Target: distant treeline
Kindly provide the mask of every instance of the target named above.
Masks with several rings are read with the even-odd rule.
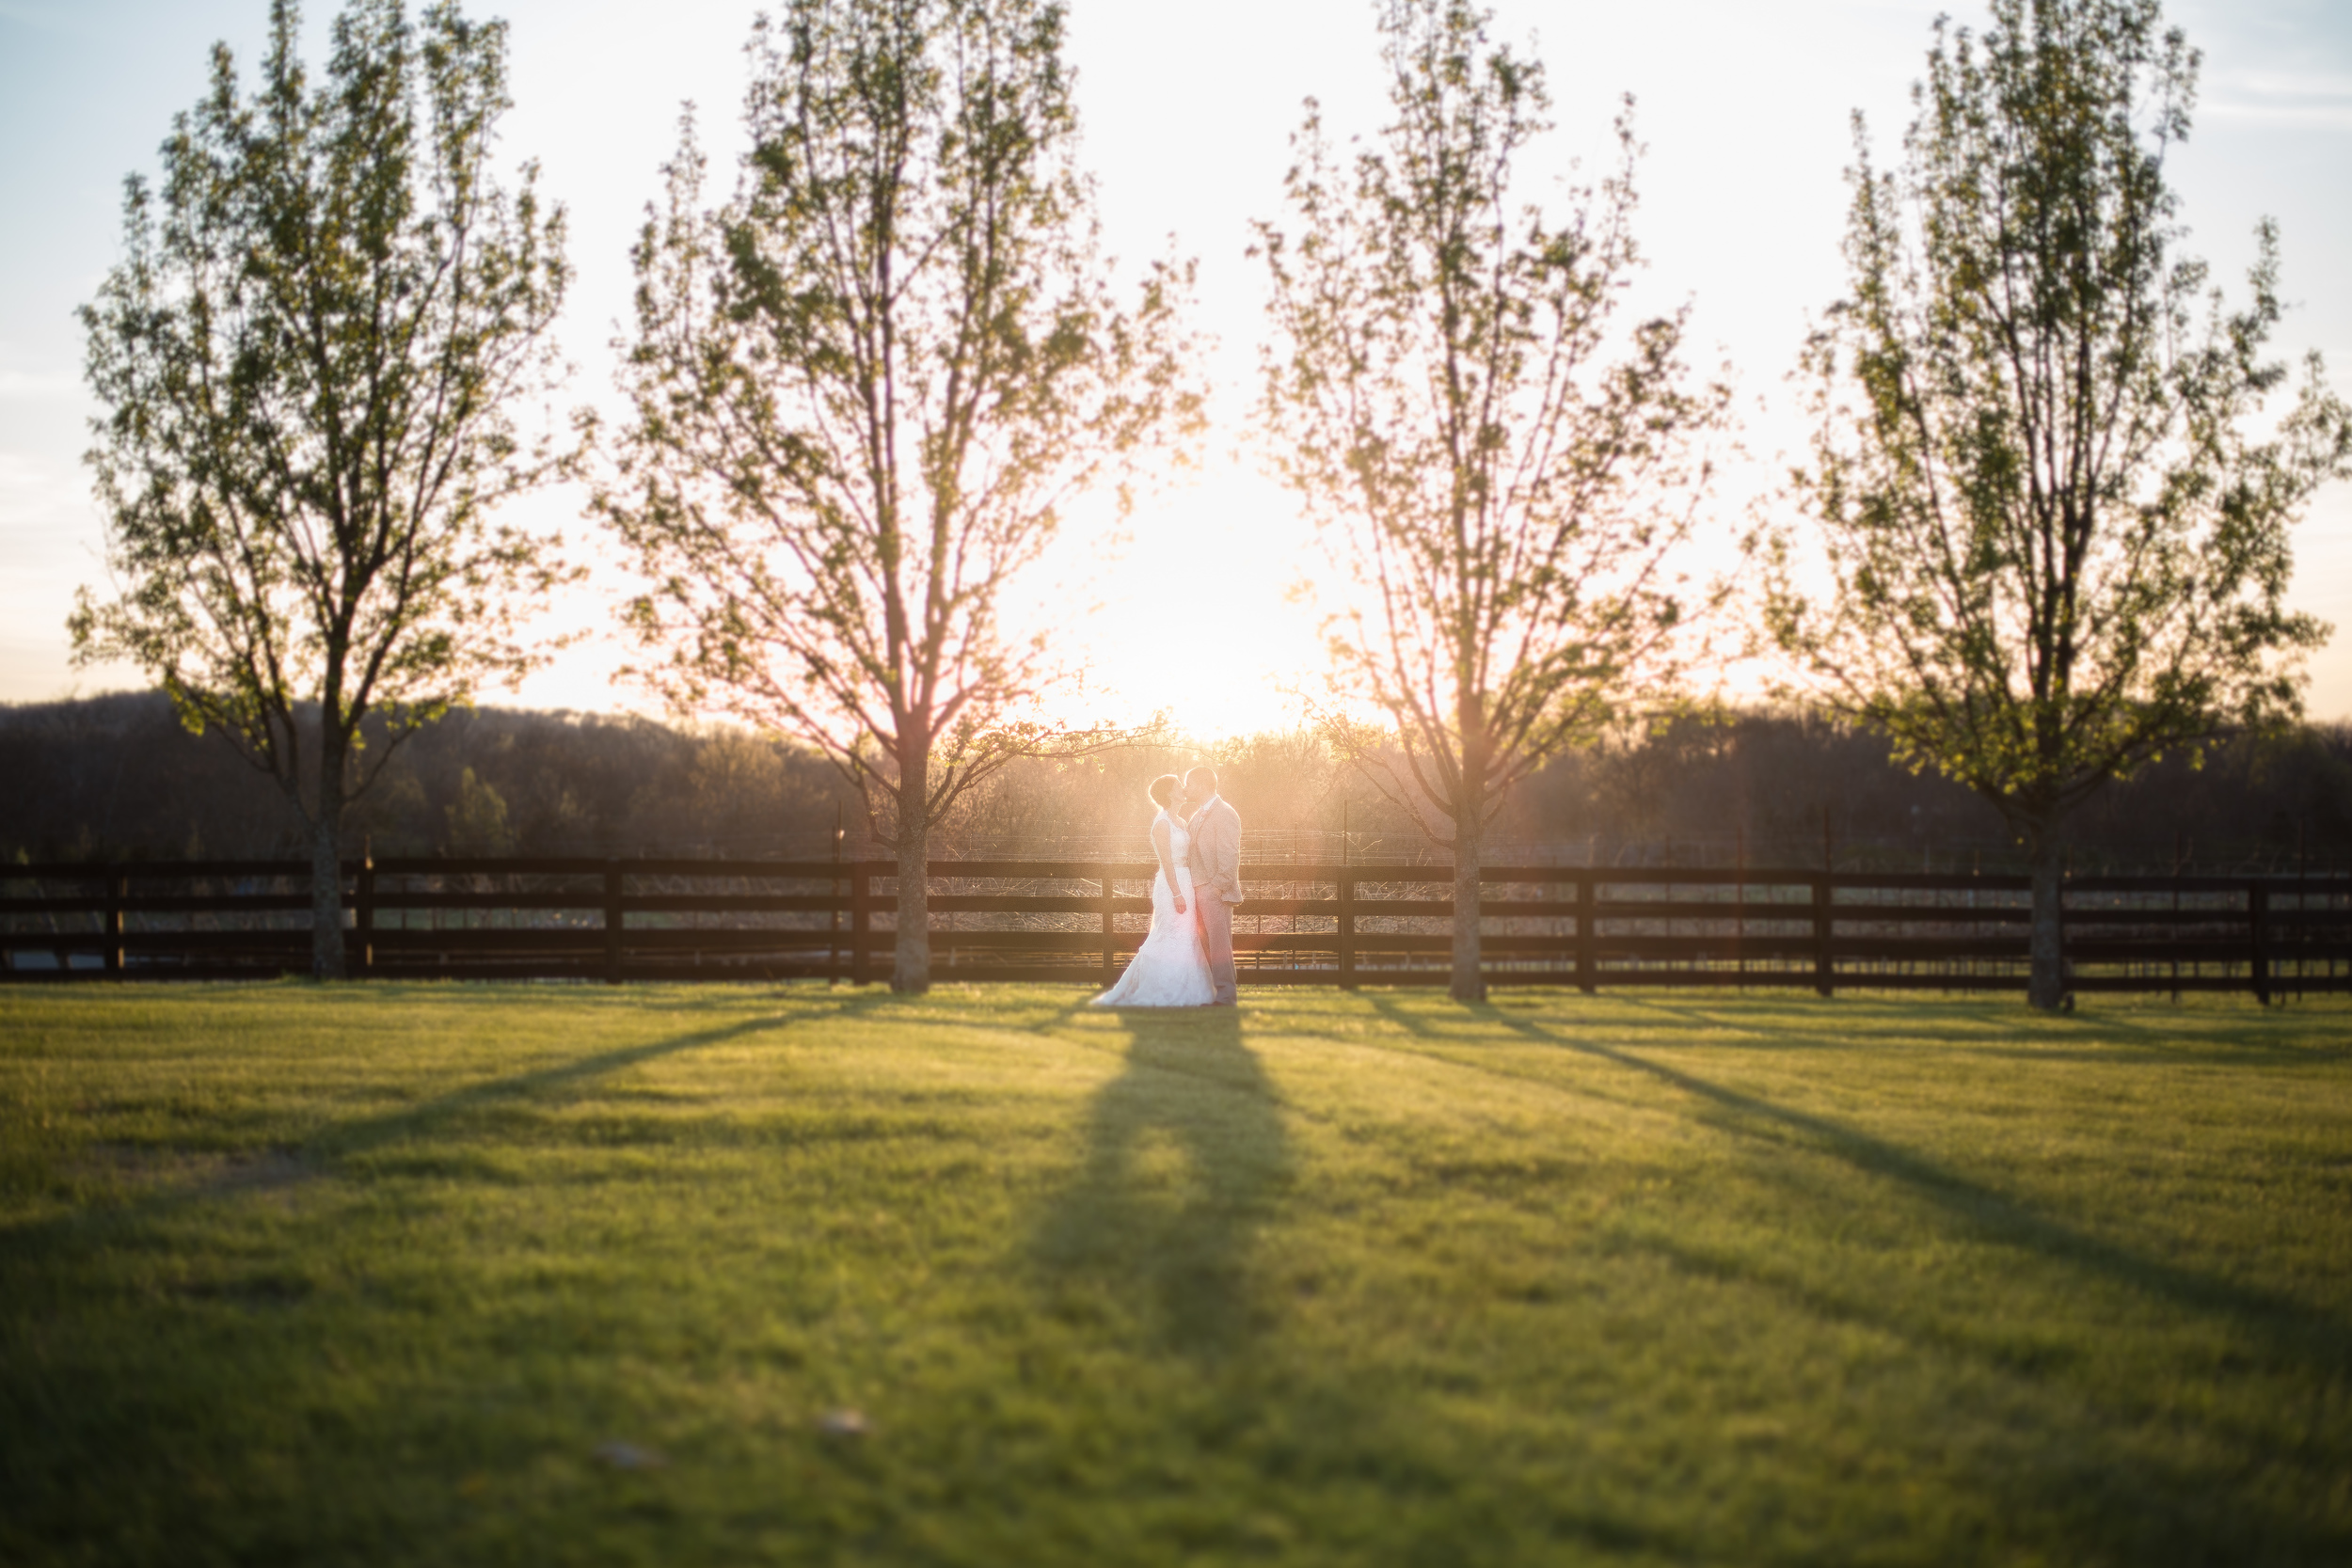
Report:
[[[851,853],[874,853],[857,798],[822,758],[805,748],[723,728],[688,728],[635,718],[486,708],[458,713],[404,741],[350,820],[349,844],[383,854],[828,855],[838,820]],[[1557,761],[1509,801],[1490,859],[1534,851],[1613,862],[1816,863],[1827,840],[1837,855],[1921,856],[1938,865],[2005,861],[2009,843],[1996,815],[1962,787],[1892,765],[1883,740],[1815,716],[1756,711],[1675,720]],[[188,735],[160,692],[0,706],[0,856],[11,860],[281,856],[301,853],[300,821],[275,786],[217,737]],[[1344,827],[1357,855],[1435,854],[1406,819],[1306,731],[1201,744],[1135,746],[1082,757],[1022,761],[989,782],[942,834],[939,852],[1140,854],[1150,778],[1204,759],[1216,762],[1262,853],[1333,854]],[[2221,745],[2198,768],[2175,757],[2101,795],[2075,818],[2077,853],[2094,864],[2164,865],[2177,853],[2206,868],[2352,864],[2352,724],[2321,724]]]
[[[490,709],[462,710],[405,738],[390,752],[380,780],[348,815],[346,842],[386,854],[631,853],[642,849],[819,851],[831,839],[839,780],[821,757],[735,732],[696,732],[633,718]],[[246,763],[220,736],[188,734],[161,692],[0,707],[0,851],[40,859],[277,856],[304,854],[301,821],[275,782]],[[359,761],[373,768],[386,744],[379,730]]]

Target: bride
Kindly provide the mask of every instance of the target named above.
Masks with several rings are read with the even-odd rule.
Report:
[[[1197,1006],[1212,1003],[1215,991],[1193,908],[1192,878],[1188,861],[1189,831],[1182,813],[1186,802],[1177,775],[1169,774],[1153,780],[1148,793],[1157,808],[1149,834],[1159,864],[1152,888],[1152,911],[1149,934],[1115,986],[1093,999],[1093,1005],[1107,1006]]]

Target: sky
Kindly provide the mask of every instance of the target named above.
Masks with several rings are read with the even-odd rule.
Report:
[[[1282,722],[1319,668],[1312,616],[1285,594],[1311,560],[1309,535],[1246,441],[1264,300],[1262,273],[1245,255],[1252,218],[1275,217],[1302,99],[1319,97],[1334,135],[1374,132],[1384,118],[1372,0],[1189,0],[1183,7],[1070,0],[1070,51],[1107,250],[1131,261],[1170,252],[1196,258],[1218,422],[1198,475],[1138,510],[1126,546],[1071,562],[1098,614],[1068,616],[1067,654],[1090,671],[1078,716],[1133,721],[1161,711],[1197,734],[1234,733]],[[1892,160],[1938,11],[1980,23],[1979,7],[1895,0],[1496,0],[1496,36],[1532,47],[1549,68],[1557,130],[1532,153],[1531,173],[1562,177],[1604,164],[1620,96],[1637,100],[1645,306],[1690,304],[1700,361],[1730,365],[1742,403],[1746,453],[1720,487],[1724,524],[1803,439],[1786,378],[1810,319],[1838,296],[1851,113],[1865,113],[1881,163]],[[104,586],[103,529],[80,461],[90,414],[74,313],[119,256],[120,182],[152,169],[171,116],[199,96],[215,40],[253,63],[266,30],[267,0],[0,0],[0,703],[142,685],[134,670],[72,667],[64,623],[79,585]],[[610,344],[628,309],[628,246],[691,100],[716,158],[734,157],[753,5],[741,0],[472,0],[469,11],[510,21],[513,111],[503,123],[503,162],[540,161],[542,188],[569,210],[576,279],[562,328],[579,401],[612,406]],[[2280,223],[2289,315],[2274,344],[2288,358],[2322,351],[2340,389],[2352,387],[2352,9],[2344,0],[2175,0],[2167,12],[2206,56],[2194,135],[2169,166],[2198,252],[2234,288],[2265,214]],[[565,532],[597,569],[551,619],[592,635],[501,701],[583,710],[659,709],[617,673],[628,652],[608,627],[628,577],[580,516],[580,495],[557,490],[527,501],[523,519]],[[2312,666],[2311,709],[2317,718],[2352,719],[2352,484],[2324,492],[2298,532],[2295,602],[2341,628]],[[307,8],[310,35],[323,40],[330,5]]]

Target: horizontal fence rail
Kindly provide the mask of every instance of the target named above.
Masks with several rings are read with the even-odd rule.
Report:
[[[858,983],[888,978],[897,934],[896,863],[543,859],[360,861],[344,865],[341,892],[349,973],[360,977],[600,981],[820,978]],[[1831,993],[1848,989],[2016,990],[2026,983],[2030,891],[2024,877],[1749,868],[1504,866],[1481,872],[1485,977],[1493,985],[1780,987]],[[308,971],[311,900],[306,863],[221,862],[32,864],[0,868],[0,980],[242,978]],[[2237,990],[2262,997],[2352,990],[2352,876],[2071,878],[2063,911],[2072,990],[2168,992]],[[934,861],[927,888],[935,980],[1057,980],[1108,986],[1141,942],[1149,924],[1152,863]],[[1410,986],[1445,981],[1451,947],[1452,872],[1448,866],[1247,863],[1233,942],[1243,982]]]

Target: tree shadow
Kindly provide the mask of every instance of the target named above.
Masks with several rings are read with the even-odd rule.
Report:
[[[1781,1138],[1797,1133],[1808,1146],[1869,1176],[1892,1181],[1992,1240],[2114,1281],[2187,1310],[2228,1318],[2269,1345],[2276,1355],[2336,1378],[2352,1370],[2352,1325],[2290,1299],[2143,1255],[2042,1213],[2013,1197],[1885,1140],[1818,1115],[1787,1107],[1608,1045],[1558,1033],[1534,1021],[1488,1010],[1493,1021],[1533,1040],[1600,1059],[1645,1075],[1708,1103],[1724,1114],[1726,1130]]]
[[[461,1117],[510,1101],[547,1099],[600,1077],[643,1063],[744,1037],[869,1011],[887,998],[866,995],[851,995],[834,1006],[799,1012],[755,1016],[636,1045],[622,1047],[521,1073],[474,1084],[413,1106],[374,1117],[351,1119],[326,1127],[304,1141],[304,1148],[328,1160],[432,1134]]]
[[[969,977],[941,981],[922,993],[897,993],[877,983],[859,990],[818,993],[846,998],[867,1009],[904,1009],[919,1012],[925,1008],[953,1006],[955,1026],[1025,1036],[1056,1037],[1074,1018],[1102,1010],[1090,1006],[1099,987],[1090,974],[1062,1000],[1041,999],[1025,990],[1009,992],[1008,983]]]
[[[1820,1256],[1752,1247],[1674,1224],[1632,1227],[1611,1244],[1661,1259],[1680,1273],[1760,1291],[1803,1318],[1881,1332],[1919,1354],[1918,1385],[1953,1402],[1969,1421],[1999,1420],[1998,1438],[1935,1460],[2032,1523],[2018,1539],[2047,1538],[2053,1561],[2345,1561],[2340,1513],[2278,1499],[2331,1482],[2335,1434],[2316,1422],[2290,1439],[2231,1406],[2176,1391],[2161,1377],[2143,1396],[2070,1338],[2072,1324],[2045,1338],[1997,1314],[1981,1327],[1903,1288],[1882,1291],[1868,1257],[1839,1242]],[[2138,1240],[2117,1209],[2058,1215],[2019,1193],[1868,1131],[1686,1069],[1692,1053],[1652,1060],[1646,1031],[1629,1040],[1586,1037],[1572,1016],[1533,1018],[1493,1006],[1417,1008],[1369,997],[1372,1006],[1407,1037],[1388,1047],[1470,1072],[1514,1078],[1576,1096],[1612,1092],[1606,1080],[1548,1072],[1522,1052],[1481,1052],[1505,1029],[1532,1043],[1595,1061],[1683,1095],[1694,1120],[1759,1150],[1759,1180],[1782,1185],[1788,1209],[1854,1199],[1850,1181],[1816,1182],[1788,1153],[1829,1164],[1913,1204],[1922,1231],[2012,1249],[2061,1293],[2095,1283],[2107,1300],[2146,1302],[2162,1315],[2122,1326],[2141,1354],[2157,1341],[2167,1354],[2195,1345],[2227,1348],[2183,1356],[2184,1386],[2257,1377],[2276,1388],[2310,1387],[2315,1411],[2339,1396],[2352,1371],[2352,1323],[2329,1303],[2170,1256],[2161,1240]],[[2149,1436],[2160,1428],[2195,1433],[2194,1443],[2170,1449]],[[1957,1357],[1995,1375],[1936,1370]],[[2249,1484],[2240,1465],[2287,1479]]]
[[[1459,1007],[1456,1017],[1481,1026],[1500,1026],[1534,1042],[1601,1060],[1664,1084],[1712,1107],[1724,1131],[1785,1143],[1793,1139],[1867,1176],[1891,1182],[1992,1241],[2106,1279],[2194,1313],[2221,1318],[2266,1347],[2275,1359],[2334,1380],[2352,1373],[2352,1323],[2288,1297],[2151,1257],[2038,1211],[2014,1196],[1879,1137],[1821,1116],[1772,1102],[1679,1069],[1486,1003]],[[1375,995],[1368,1000],[1381,1016],[1422,1041],[1459,1047],[1465,1037]],[[1432,1055],[1467,1069],[1538,1083],[1548,1081],[1486,1064]]]
[[[2352,1044],[2325,1037],[2292,1039],[2184,1039],[2140,1018],[2093,1004],[2069,1015],[2034,1014],[2022,1002],[1913,993],[1847,994],[1833,1000],[1776,993],[1743,993],[1721,1006],[1675,994],[1612,992],[1606,1033],[1622,1040],[1653,1035],[1678,1047],[1833,1053],[1912,1049],[1911,1039],[1878,1037],[1877,1030],[1891,1023],[1909,1035],[1935,1035],[1938,1050],[2002,1060],[2256,1067],[2312,1066],[2352,1058]],[[1499,1022],[1516,1029],[1528,1011],[1592,1000],[1565,993],[1529,990],[1509,993],[1474,1010],[1452,1015],[1407,1009],[1396,993],[1362,993],[1385,1021],[1422,1040],[1465,1044],[1464,1031]],[[2250,1028],[2263,1021],[2251,1015],[2242,1022]]]
[[[1104,1296],[1141,1316],[1152,1338],[1184,1354],[1212,1359],[1241,1349],[1262,1319],[1249,1281],[1254,1239],[1290,1177],[1292,1162],[1276,1091],[1243,1038],[1241,1014],[1235,1008],[1137,1009],[1115,1014],[1127,1036],[1125,1070],[1096,1094],[1088,1110],[1085,1155],[1071,1182],[1050,1205],[1033,1234],[1032,1256],[1064,1311],[1087,1313]]]
[[[2352,1322],[2290,1295],[2169,1260],[2041,1211],[2021,1197],[1843,1122],[1772,1101],[1630,1052],[1505,1017],[1498,1021],[1527,1037],[1648,1076],[1708,1106],[1708,1121],[1731,1134],[1807,1149],[1899,1189],[1939,1213],[1943,1225],[2162,1306],[2223,1336],[2233,1376],[2271,1374],[2281,1386],[2311,1387],[2315,1402],[2333,1396],[2352,1374]],[[2046,1519],[2061,1535],[2083,1531],[2085,1550],[2058,1557],[2090,1561],[2103,1543],[2128,1543],[2118,1561],[2343,1561],[2344,1533],[2322,1511],[2278,1503],[2279,1490],[2250,1488],[2230,1460],[2169,1455],[2119,1433],[2103,1436],[2034,1422],[1976,1454],[1970,1463],[1983,1490],[2015,1499],[2021,1515]],[[2109,1418],[2127,1418],[2132,1394],[2108,1384],[2066,1349],[1937,1321],[1840,1275],[1743,1249],[1700,1245],[1670,1233],[1643,1235],[1634,1244],[1694,1275],[1738,1282],[1785,1299],[1808,1317],[1865,1325],[1945,1354],[1969,1355],[2038,1386],[2081,1378],[2074,1396],[2109,1405]],[[2201,1431],[2207,1454],[2250,1453],[2306,1489],[2332,1475],[2327,1442],[2317,1432],[2284,1446],[2229,1413],[2187,1399],[2160,1419]]]
[[[1406,1008],[1394,993],[1359,992],[1383,1021],[1421,1039],[1447,1041],[1454,1037],[1422,1015]]]
[[[332,1174],[339,1160],[442,1134],[467,1117],[514,1102],[543,1099],[636,1065],[752,1035],[870,1012],[891,1002],[889,992],[847,992],[831,1006],[754,1016],[475,1083],[399,1110],[328,1123],[290,1143],[272,1145],[247,1157],[272,1161],[284,1168],[280,1187]],[[125,1226],[135,1226],[250,1190],[249,1181],[180,1183],[123,1199],[76,1207],[60,1214],[0,1227],[0,1261],[103,1245]]]

